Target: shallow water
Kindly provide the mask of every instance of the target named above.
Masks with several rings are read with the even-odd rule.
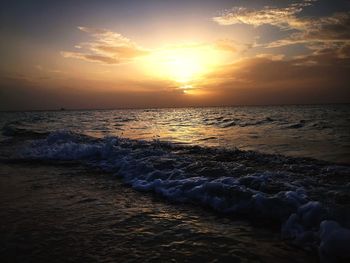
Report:
[[[280,241],[278,231],[271,229],[264,229],[255,227],[246,222],[229,219],[190,205],[176,205],[165,202],[151,195],[142,194],[124,186],[122,182],[108,175],[69,163],[62,163],[57,165],[17,163],[0,165],[0,220],[1,252],[2,262],[195,262],[316,262],[316,256],[311,253],[296,249]]]
[[[4,135],[11,135],[22,132],[50,132],[63,129],[96,137],[119,136],[134,139],[159,140],[185,144],[230,148],[231,149],[236,147],[242,150],[252,150],[267,153],[304,157],[308,157],[335,162],[343,162],[350,163],[350,105],[317,105],[313,106],[285,106],[241,107],[189,108],[122,110],[67,111],[0,113],[0,127]]]

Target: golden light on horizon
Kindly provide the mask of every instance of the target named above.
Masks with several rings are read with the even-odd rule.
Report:
[[[192,85],[183,85],[185,86],[181,86],[180,88],[184,94],[193,95],[197,94],[196,93],[196,91]]]

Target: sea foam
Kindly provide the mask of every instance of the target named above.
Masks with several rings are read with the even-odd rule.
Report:
[[[348,167],[321,165],[317,163],[306,164],[304,160],[294,159],[276,155],[265,155],[253,152],[247,152],[236,150],[213,149],[198,147],[182,146],[156,141],[131,140],[117,137],[107,137],[103,139],[95,139],[65,131],[58,131],[50,134],[46,139],[34,140],[25,148],[21,152],[21,157],[27,159],[54,160],[77,160],[113,173],[122,178],[127,184],[140,191],[152,191],[172,201],[199,204],[213,209],[221,213],[249,218],[253,221],[274,222],[281,225],[281,233],[283,238],[291,240],[296,244],[303,247],[318,247],[321,259],[325,262],[331,262],[336,256],[349,257],[349,251],[350,230],[340,226],[338,222],[330,221],[332,205],[325,206],[318,200],[313,200],[317,192],[316,187],[310,187],[310,182],[315,185],[318,179],[313,180],[309,173],[324,178],[338,170],[345,174],[349,171]],[[325,184],[320,189],[324,190]]]

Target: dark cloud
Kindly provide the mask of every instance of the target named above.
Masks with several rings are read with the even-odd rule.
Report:
[[[269,104],[302,103],[350,102],[350,89],[347,84],[350,83],[350,58],[340,58],[337,52],[332,50],[321,54],[313,54],[306,56],[288,60],[274,60],[268,57],[252,58],[242,60],[236,63],[224,66],[216,72],[207,76],[210,81],[208,85],[203,85],[203,88],[212,94],[211,103],[231,105],[234,104]]]
[[[188,106],[195,105],[196,101],[187,96],[170,82],[154,80],[140,81],[130,81],[126,83],[118,83],[112,84],[119,89],[111,87],[106,87],[105,83],[97,82],[93,83],[89,81],[78,84],[81,80],[68,79],[64,82],[60,84],[55,84],[51,83],[49,86],[37,80],[28,80],[26,77],[14,76],[9,77],[1,76],[0,87],[0,110],[34,110],[59,109],[62,107],[69,109],[85,109],[108,108],[134,108],[157,107]]]
[[[342,13],[335,13],[334,15],[327,17],[315,18],[317,19],[313,18],[306,20],[308,25],[305,29],[301,36],[305,39],[314,40],[350,40],[350,12],[344,12]]]
[[[308,46],[317,44],[323,48],[323,46],[333,44],[350,44],[350,12],[344,12],[342,13],[337,13],[327,17],[313,18],[307,18],[299,19],[303,26],[295,29],[298,29],[298,32],[293,33],[288,37],[284,39],[278,40],[268,44],[267,47],[278,47],[301,43]]]

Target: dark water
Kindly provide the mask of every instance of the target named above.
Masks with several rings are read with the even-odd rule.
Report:
[[[153,196],[136,192],[109,176],[80,166],[63,163],[59,165],[7,164],[0,167],[0,190],[1,254],[2,262],[199,262],[314,262],[316,255],[292,247],[281,242],[278,231],[254,227],[247,222],[231,220],[193,206],[173,205]]]
[[[1,208],[3,247],[2,252],[10,262],[14,256],[20,261],[46,261],[49,257],[59,261],[104,261],[108,262],[145,261],[185,261],[236,262],[311,262],[320,259],[324,262],[347,262],[350,258],[350,226],[349,105],[327,105],[323,106],[298,106],[162,109],[99,111],[72,111],[1,113],[2,137],[0,143],[0,155],[2,195]]]

